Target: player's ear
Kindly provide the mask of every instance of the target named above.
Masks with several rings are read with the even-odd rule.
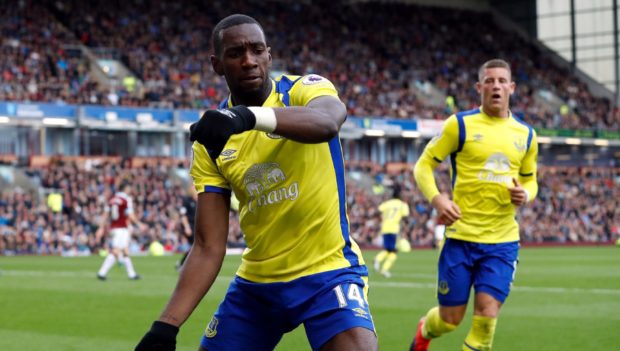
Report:
[[[511,81],[510,84],[510,95],[512,95],[515,91],[516,87],[516,83],[513,81]]]
[[[482,86],[480,82],[476,82],[475,86],[476,90],[479,93],[477,94],[481,94],[481,86]]]
[[[216,56],[215,55],[211,55],[210,58],[213,70],[214,70],[214,72],[220,76],[222,76],[224,75],[224,71],[223,69],[221,60]]]
[[[272,61],[271,48],[269,47],[267,47],[268,59],[268,64],[270,68],[272,65]]]

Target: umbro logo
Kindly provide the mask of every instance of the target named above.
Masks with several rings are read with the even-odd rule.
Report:
[[[220,155],[222,156],[222,161],[226,161],[236,159],[237,155],[234,154],[238,151],[234,149],[227,149],[223,151],[222,151]]]
[[[474,141],[479,142],[482,140],[483,136],[482,134],[476,133],[478,134],[474,134],[473,137]]]

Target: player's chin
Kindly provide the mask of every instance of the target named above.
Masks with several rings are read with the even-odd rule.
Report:
[[[258,77],[257,78],[251,79],[243,79],[239,82],[239,86],[245,91],[249,93],[262,90],[263,80],[262,78]]]

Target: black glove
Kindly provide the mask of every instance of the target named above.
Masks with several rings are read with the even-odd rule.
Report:
[[[179,330],[179,328],[173,325],[159,321],[155,321],[152,325],[150,330],[145,334],[135,349],[135,351],[174,351],[176,348],[176,336]]]
[[[211,158],[216,159],[223,149],[230,136],[234,134],[238,134],[254,128],[256,123],[256,118],[252,111],[242,104],[228,109],[212,110],[207,110],[203,115],[198,122],[193,123],[190,127],[190,141],[196,141],[205,146],[208,151]]]

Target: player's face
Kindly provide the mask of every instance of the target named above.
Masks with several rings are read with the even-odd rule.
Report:
[[[222,41],[221,39],[222,51],[220,56],[211,56],[213,68],[217,73],[224,76],[234,98],[241,98],[256,95],[264,96],[265,92],[270,93],[269,71],[272,61],[269,48],[266,43],[264,34],[259,26],[255,24],[241,24],[221,31]]]
[[[512,81],[510,73],[507,69],[497,67],[495,68],[489,68],[484,70],[484,73],[480,80],[476,85],[476,88],[481,97],[482,108],[487,115],[498,117],[508,117],[510,95],[512,95],[515,89],[515,83]]]

